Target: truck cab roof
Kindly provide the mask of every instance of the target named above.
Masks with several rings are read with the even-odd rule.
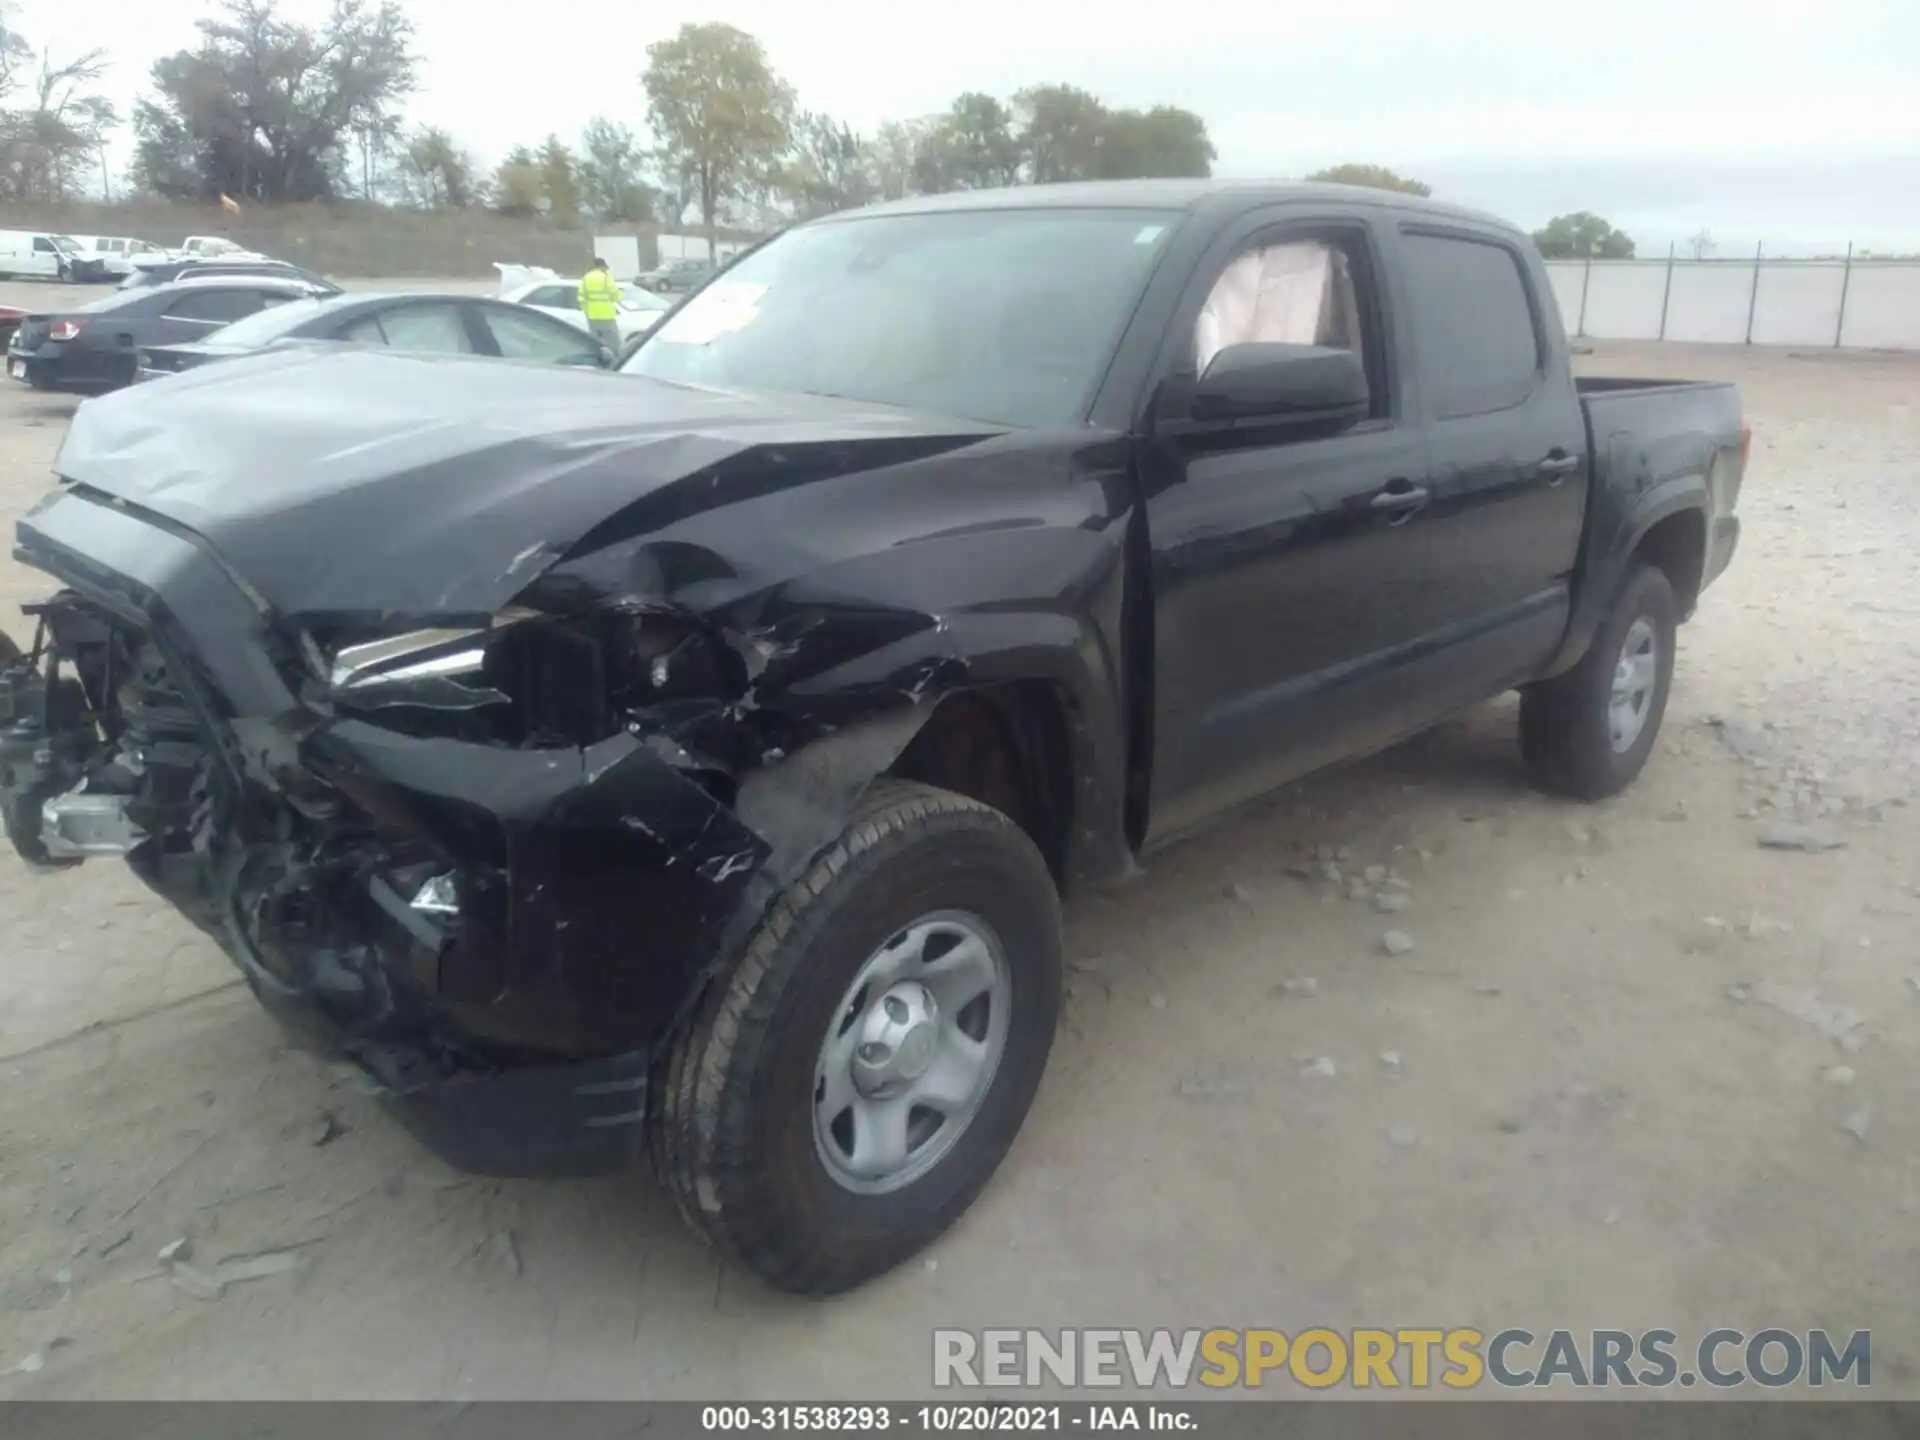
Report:
[[[811,223],[843,223],[877,215],[1000,209],[1096,208],[1198,211],[1219,208],[1236,209],[1300,202],[1344,202],[1352,205],[1406,210],[1438,220],[1460,221],[1514,235],[1523,233],[1516,225],[1491,214],[1407,194],[1368,187],[1291,181],[1247,179],[1145,179],[1024,186],[919,196],[841,212]]]

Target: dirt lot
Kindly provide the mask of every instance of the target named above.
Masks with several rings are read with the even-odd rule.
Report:
[[[110,863],[45,877],[0,856],[0,1373],[0,1397],[645,1397],[921,1395],[930,1387],[931,1326],[1250,1325],[1667,1326],[1690,1342],[1714,1326],[1873,1329],[1876,1393],[1920,1393],[1920,815],[1920,359],[1647,348],[1593,355],[1590,370],[1738,379],[1757,433],[1742,554],[1688,629],[1662,745],[1635,791],[1596,809],[1541,799],[1522,782],[1508,700],[1371,762],[1303,786],[1150,864],[1137,885],[1073,908],[1069,1009],[1035,1114],[990,1192],[928,1259],[830,1305],[777,1298],[696,1246],[646,1179],[570,1184],[466,1181],[426,1157],[342,1077],[285,1048],[221,958]],[[71,401],[0,391],[0,511],[10,520],[43,489]],[[204,1259],[298,1247],[304,1267],[197,1300],[158,1275],[156,1252],[184,1236]],[[1324,860],[1348,878],[1388,865],[1412,883],[1412,908],[1390,918],[1314,872]],[[1848,844],[1826,854],[1761,849],[1760,827],[1783,814],[1830,826]],[[0,576],[0,624],[43,582],[11,565]],[[1415,938],[1410,954],[1382,952],[1390,924]]]

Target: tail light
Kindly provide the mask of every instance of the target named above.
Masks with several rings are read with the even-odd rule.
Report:
[[[53,322],[48,333],[48,338],[54,341],[68,341],[76,338],[81,330],[81,325],[77,322],[69,320],[62,320]]]

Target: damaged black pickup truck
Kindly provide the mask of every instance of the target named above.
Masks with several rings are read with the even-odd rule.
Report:
[[[497,1172],[588,1171],[648,1157],[699,1232],[782,1288],[835,1292],[896,1265],[961,1215],[1006,1154],[1040,1083],[1061,998],[1060,894],[1125,877],[1139,854],[1264,791],[1519,687],[1523,758],[1542,784],[1588,799],[1620,791],[1647,760],[1669,692],[1676,626],[1731,557],[1748,437],[1729,386],[1574,379],[1547,275],[1524,236],[1496,220],[1386,194],[1326,187],[1141,181],[974,194],[885,205],[796,227],[745,255],[666,318],[616,375],[387,353],[266,353],[87,402],[72,421],[53,490],[19,525],[15,555],[64,587],[30,612],[38,631],[0,670],[0,795],[13,844],[43,867],[117,855],[225,948],[261,1001],[300,1033],[363,1066],[403,1122],[458,1164]]]

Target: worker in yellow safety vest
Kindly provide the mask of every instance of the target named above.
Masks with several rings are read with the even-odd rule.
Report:
[[[578,302],[594,338],[617,356],[622,347],[617,323],[618,305],[621,295],[619,284],[611,275],[604,260],[597,256],[578,287]]]

